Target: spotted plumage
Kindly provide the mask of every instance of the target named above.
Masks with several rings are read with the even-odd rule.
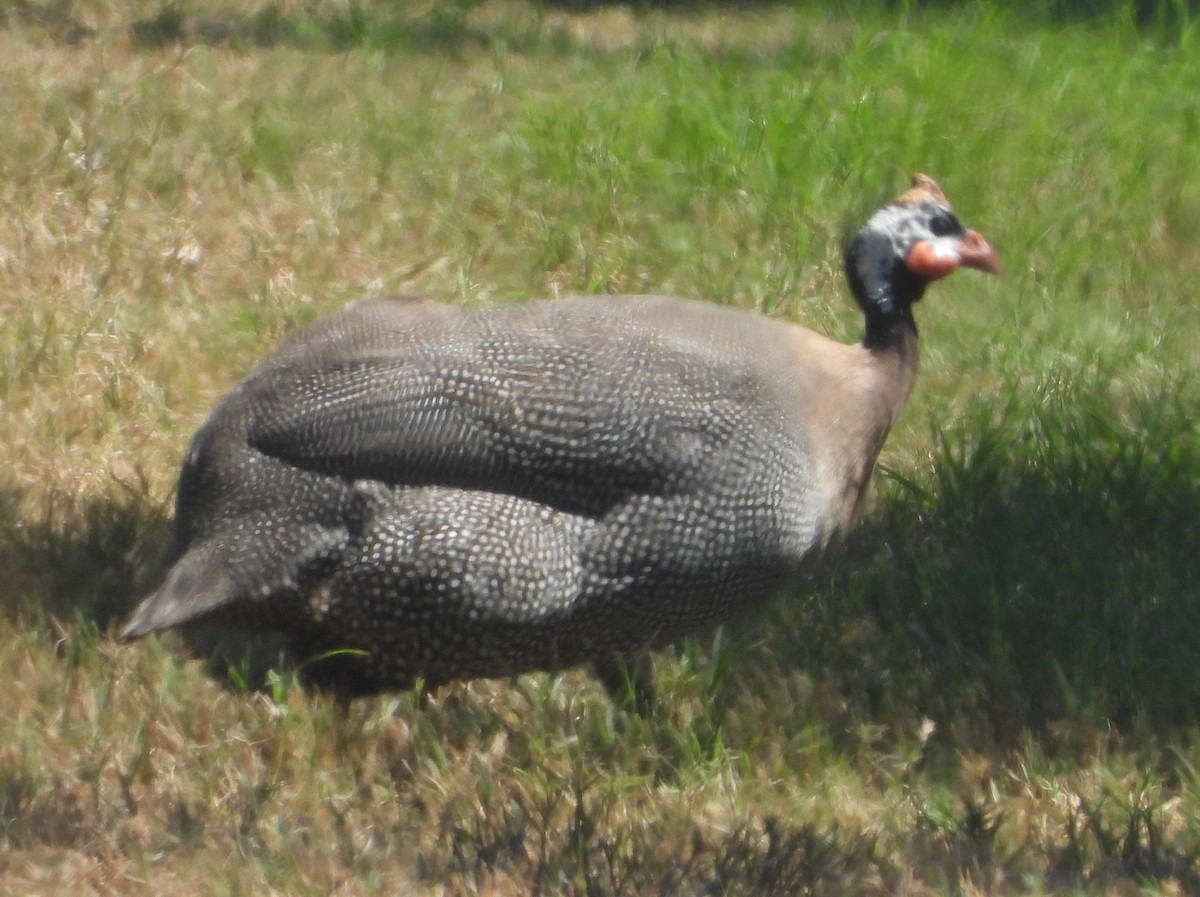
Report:
[[[179,625],[203,649],[235,644],[256,663],[299,662],[306,678],[350,694],[591,663],[611,678],[615,663],[745,611],[775,592],[852,520],[882,441],[912,384],[916,355],[911,309],[928,280],[962,264],[994,271],[995,255],[979,235],[961,228],[933,181],[918,179],[913,189],[872,217],[847,250],[848,277],[868,321],[863,346],[841,346],[800,327],[740,310],[666,297],[584,297],[469,310],[405,298],[358,303],[294,336],[220,402],[196,434],[182,468],[176,514],[177,557],[162,586],[142,603],[122,634],[127,639]]]

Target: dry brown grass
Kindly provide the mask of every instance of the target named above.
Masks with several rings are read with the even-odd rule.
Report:
[[[715,724],[699,695],[680,694],[680,714],[646,723],[616,718],[603,695],[577,677],[530,677],[517,686],[476,683],[449,690],[419,713],[407,697],[360,704],[345,711],[283,685],[274,698],[230,695],[162,650],[120,651],[103,642],[59,647],[63,656],[49,659],[37,639],[6,636],[5,668],[36,689],[0,698],[5,731],[0,809],[7,849],[0,871],[7,893],[308,893],[569,894],[853,894],[1028,893],[1088,882],[1089,892],[1123,894],[1146,874],[1180,894],[1194,884],[1191,860],[1173,848],[1192,839],[1187,818],[1154,780],[1107,755],[1102,741],[1080,749],[1067,768],[1030,775],[1029,759],[960,754],[949,782],[921,766],[946,761],[915,743],[898,753],[806,763],[802,745],[781,744],[778,754],[722,745],[702,752],[686,732]]]

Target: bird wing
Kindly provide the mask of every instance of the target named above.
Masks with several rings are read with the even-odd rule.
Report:
[[[693,334],[677,320],[669,330],[650,328],[644,322],[607,321],[559,303],[553,316],[530,309],[513,308],[439,317],[386,339],[324,339],[319,352],[268,365],[245,385],[252,414],[249,441],[254,448],[299,467],[354,479],[367,478],[393,485],[444,485],[520,495],[575,512],[599,513],[631,494],[692,491],[720,463],[735,470],[755,455],[743,443],[759,436],[748,411],[764,400],[749,365],[716,360],[703,333]]]

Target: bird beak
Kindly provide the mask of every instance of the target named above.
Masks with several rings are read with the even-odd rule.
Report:
[[[998,274],[1002,267],[998,254],[977,231],[969,230],[963,237],[918,241],[910,250],[906,264],[911,271],[929,280],[936,280],[949,274],[962,265],[993,274]]]
[[[1001,270],[1001,263],[997,253],[977,231],[969,229],[962,241],[959,251],[962,265],[992,274],[998,274]]]

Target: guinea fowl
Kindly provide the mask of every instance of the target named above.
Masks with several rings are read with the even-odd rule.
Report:
[[[999,257],[977,232],[962,227],[934,180],[918,174],[909,190],[875,212],[844,253],[847,280],[867,322],[861,345],[842,345],[807,329],[742,310],[668,297],[588,296],[472,310],[409,299],[365,301],[314,324],[290,339],[220,402],[195,435],[181,470],[175,522],[176,559],[162,585],[139,605],[120,637],[127,640],[178,626],[200,651],[232,644],[260,669],[279,660],[299,665],[301,678],[345,696],[590,663],[612,689],[632,662],[638,696],[645,696],[643,653],[701,627],[735,617],[770,597],[853,520],[884,438],[911,390],[917,366],[917,333],[912,310],[928,284],[961,266],[996,272]]]

